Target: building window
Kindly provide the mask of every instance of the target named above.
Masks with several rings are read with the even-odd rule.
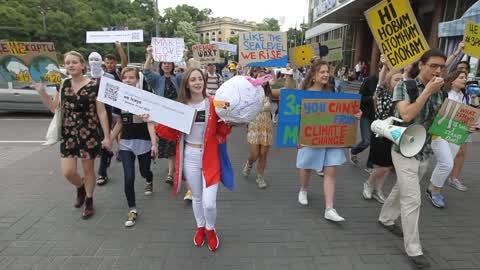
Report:
[[[209,33],[207,31],[206,36],[209,36]]]
[[[211,37],[213,38],[210,40],[215,41],[215,37]]]
[[[218,34],[222,34],[222,32],[220,31],[218,31]]]
[[[231,35],[235,35],[235,31],[231,31]]]
[[[212,32],[212,36],[216,35],[215,34],[215,32]]]
[[[222,38],[218,38],[218,41],[221,42],[222,40]]]

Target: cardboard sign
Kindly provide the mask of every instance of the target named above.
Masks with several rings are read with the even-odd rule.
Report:
[[[316,91],[312,91],[289,89],[282,89],[280,92],[280,97],[278,118],[276,142],[276,147],[297,147],[299,144],[299,137],[301,121],[302,103],[302,99],[330,99],[338,101],[343,100],[356,101],[359,105],[361,96],[357,94],[340,93]]]
[[[480,115],[480,110],[474,108],[464,104],[454,101],[450,99],[446,99],[443,104],[438,114],[429,129],[429,133],[441,137],[447,141],[458,145],[462,145],[470,134],[469,131],[469,127],[473,124],[478,123]]]
[[[153,55],[154,61],[161,62],[178,62],[182,61],[184,53],[185,46],[183,38],[163,38],[153,37],[151,43],[153,50]]]
[[[61,73],[57,61],[54,44],[50,42],[0,42],[0,80],[28,85],[32,83],[32,81],[41,81],[54,84],[60,84],[61,80]]]
[[[360,103],[358,99],[345,99],[341,100],[333,99],[303,99],[302,102],[299,138],[299,145],[313,147],[347,147],[356,144],[356,134],[358,122],[354,116],[359,110]]]
[[[310,60],[313,56],[317,55],[318,57],[319,53],[318,45],[316,42],[315,44],[311,44],[299,46],[292,48],[289,49],[289,55],[290,63],[292,67],[300,67],[305,66],[310,64]]]
[[[328,54],[322,57],[322,60],[328,62],[339,61],[343,60],[343,40],[341,39],[333,39],[331,40],[321,41],[319,45],[322,46],[326,46],[328,49]]]
[[[239,64],[243,66],[274,67],[285,67],[288,63],[287,40],[286,32],[272,32],[266,31],[264,32],[243,32],[239,34]]]
[[[473,57],[480,58],[480,25],[476,24],[472,22],[467,22],[465,27],[464,40],[465,45],[464,52],[464,53]]]
[[[409,0],[385,0],[366,11],[365,15],[373,35],[379,47],[382,54],[384,54],[388,62],[388,66],[392,69],[397,70],[419,59],[429,48],[428,44],[420,28],[410,5]]]
[[[86,43],[114,43],[118,41],[122,43],[137,42],[143,42],[143,31],[142,29],[136,30],[114,31],[86,31]]]
[[[101,102],[131,113],[136,115],[149,114],[151,120],[175,129],[187,134],[191,131],[196,110],[189,106],[179,102],[168,99],[129,85],[117,81],[106,77],[102,77],[100,82],[97,100]]]
[[[198,61],[201,63],[220,63],[224,61],[220,58],[220,52],[217,44],[206,44],[204,45],[193,45],[192,47],[193,57],[194,55],[194,60]]]

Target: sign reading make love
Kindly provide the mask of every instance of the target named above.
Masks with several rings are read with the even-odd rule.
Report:
[[[351,145],[352,140],[355,141],[355,132],[349,131],[356,125],[352,113],[358,112],[361,96],[357,94],[338,93],[328,92],[299,90],[293,89],[282,89],[280,93],[279,112],[276,141],[276,146],[281,147],[297,147],[299,144],[313,146],[331,147],[343,145]],[[334,137],[333,134],[343,136],[339,138]]]
[[[287,40],[287,36],[286,32],[272,32],[267,31],[263,32],[244,32],[239,34],[239,64],[245,66],[274,67],[285,67],[288,63]]]
[[[42,81],[54,84],[59,84],[61,81],[61,73],[57,61],[54,44],[50,42],[16,42],[0,42],[0,81],[6,81],[23,84],[29,84],[33,81]]]
[[[365,15],[373,35],[381,51],[387,59],[389,66],[393,69],[399,69],[419,59],[429,48],[427,41],[425,39],[414,14],[411,8],[409,0],[385,0],[366,11]]]
[[[205,44],[201,45],[193,45],[192,47],[193,57],[194,55],[194,60],[198,61],[201,63],[218,63],[223,62],[220,58],[220,53],[219,48],[217,44]]]
[[[151,43],[153,51],[152,55],[155,61],[160,62],[182,62],[185,46],[183,38],[165,38],[153,37]]]

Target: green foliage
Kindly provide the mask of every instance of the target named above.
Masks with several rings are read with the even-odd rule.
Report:
[[[262,23],[258,24],[257,27],[257,31],[280,31],[280,25],[278,20],[274,18],[265,18]]]
[[[199,36],[196,32],[196,27],[190,23],[183,21],[182,21],[178,23],[177,30],[175,30],[174,36],[177,37],[183,37],[185,42],[185,46],[190,50],[191,50],[192,45],[199,44],[200,42]]]

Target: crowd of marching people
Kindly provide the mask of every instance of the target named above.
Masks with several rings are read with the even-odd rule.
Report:
[[[53,112],[59,107],[63,116],[60,147],[62,174],[76,189],[75,207],[79,208],[85,205],[82,215],[86,220],[94,214],[93,200],[95,185],[103,186],[110,180],[107,171],[115,154],[112,150],[112,142],[117,141],[116,159],[122,163],[124,179],[124,191],[128,208],[125,226],[134,226],[139,214],[135,198],[135,162],[137,158],[141,177],[145,179],[144,195],[152,195],[155,170],[150,166],[155,158],[167,159],[168,169],[164,182],[173,186],[176,194],[185,178],[185,200],[191,200],[196,227],[192,240],[197,247],[206,243],[210,250],[217,250],[220,242],[215,224],[217,214],[216,199],[224,168],[223,159],[217,148],[225,142],[235,123],[222,122],[214,108],[213,99],[218,89],[232,77],[242,75],[257,79],[270,75],[269,79],[261,82],[263,93],[263,106],[255,119],[248,124],[245,139],[249,146],[244,164],[233,164],[234,169],[239,170],[244,177],[249,177],[254,167],[257,187],[263,189],[275,184],[267,176],[266,169],[274,137],[274,129],[278,112],[278,88],[334,92],[347,76],[348,68],[342,67],[335,68],[318,57],[313,58],[309,67],[297,69],[289,66],[282,69],[241,67],[235,63],[208,64],[201,66],[185,56],[187,66],[179,67],[171,62],[154,63],[150,45],[146,50],[146,60],[142,70],[127,66],[126,57],[121,44],[116,43],[122,65],[117,69],[117,57],[111,53],[103,57],[94,51],[85,61],[84,56],[74,51],[64,54],[64,62],[69,78],[64,80],[53,100],[46,94],[44,86],[39,83],[34,84],[44,103]],[[425,174],[431,157],[435,156],[436,162],[425,194],[435,207],[442,208],[447,204],[442,191],[446,184],[460,191],[467,191],[467,185],[459,177],[465,159],[468,143],[461,145],[452,144],[437,136],[429,136],[422,150],[416,156],[408,158],[401,154],[397,145],[385,138],[374,136],[369,127],[375,119],[384,120],[393,116],[400,118],[407,124],[421,124],[428,130],[446,98],[471,106],[478,106],[478,97],[465,92],[468,81],[469,67],[468,62],[453,63],[456,56],[462,53],[463,43],[449,58],[439,49],[428,50],[418,61],[402,70],[390,70],[383,55],[379,64],[379,75],[366,77],[366,63],[357,63],[354,71],[364,80],[360,89],[361,107],[354,117],[360,122],[361,139],[352,149],[299,147],[295,164],[299,172],[299,184],[298,203],[308,205],[308,186],[312,171],[322,174],[325,203],[324,219],[339,223],[345,220],[334,208],[335,185],[337,169],[348,160],[355,164],[359,163],[358,154],[369,148],[367,163],[369,177],[363,184],[363,198],[373,199],[383,204],[377,221],[381,226],[404,239],[406,253],[419,268],[429,264],[423,255],[418,228],[421,198],[420,181]],[[190,134],[185,134],[166,126],[157,124],[150,120],[148,115],[136,115],[104,104],[96,100],[101,77],[108,77],[145,91],[185,104],[197,111]],[[389,174],[396,174],[396,182],[390,192],[383,188]],[[94,159],[101,158],[97,178],[94,174]],[[91,78],[84,76],[88,65],[90,70]],[[82,165],[82,172],[76,167],[79,158]],[[479,128],[472,124],[469,131],[474,132]],[[401,216],[401,226],[394,222]]]

